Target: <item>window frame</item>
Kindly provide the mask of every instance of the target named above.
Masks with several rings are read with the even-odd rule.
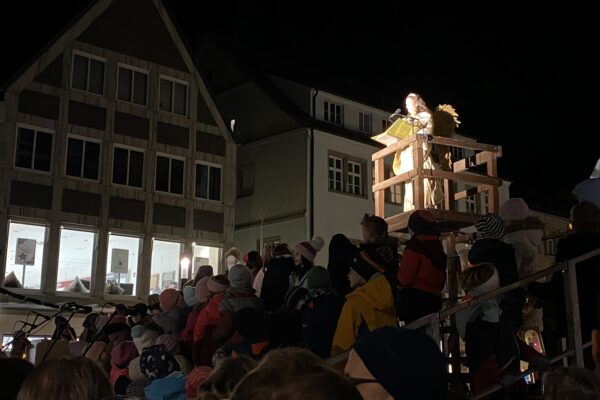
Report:
[[[103,57],[89,53],[79,50],[74,49],[72,52],[71,63],[71,76],[69,89],[74,90],[94,96],[102,97],[106,97],[106,89],[107,81],[106,77],[107,75],[106,71],[107,67],[107,59]],[[90,71],[90,67],[91,63],[88,61],[88,69],[87,73],[86,90],[82,89],[73,87],[74,65],[75,55],[87,58],[90,60],[94,60],[103,62],[104,66],[102,93],[100,94],[89,91]]]
[[[155,193],[172,195],[180,197],[184,197],[186,192],[185,188],[186,184],[186,158],[184,157],[161,152],[156,152],[155,156],[154,171],[154,191]],[[171,180],[172,160],[178,160],[183,162],[182,193],[180,194],[171,192]],[[168,189],[170,191],[162,191],[157,189],[157,183],[158,161],[158,157],[161,157],[169,159]]]
[[[138,190],[144,190],[145,184],[144,178],[146,178],[145,173],[146,153],[145,149],[133,146],[131,146],[119,143],[113,143],[112,149],[111,166],[111,185],[119,187],[123,187]],[[127,171],[126,178],[127,184],[114,183],[114,173],[115,151],[116,148],[120,148],[128,151],[127,166]],[[142,183],[142,187],[128,185],[129,180],[130,166],[130,151],[135,151],[143,154],[142,175],[141,179]]]
[[[213,203],[218,204],[223,204],[223,166],[219,164],[198,160],[196,160],[194,164],[194,188],[193,193],[194,199]],[[213,200],[208,198],[196,197],[197,172],[197,165],[200,164],[209,167],[208,173],[209,178],[207,181],[207,193],[210,193],[210,168],[218,168],[221,170],[220,181],[220,192],[219,194],[220,200]]]
[[[85,136],[78,135],[69,133],[67,136],[66,147],[63,172],[64,176],[72,179],[81,180],[87,182],[101,182],[102,172],[101,168],[102,166],[102,140]],[[82,163],[81,167],[80,176],[73,176],[67,174],[68,151],[69,139],[72,138],[78,140],[82,140],[84,143],[82,158]],[[99,144],[100,148],[99,149],[98,174],[98,178],[94,180],[82,176],[85,163],[85,142],[87,141]]]
[[[367,171],[368,162],[367,160],[330,150],[328,150],[327,165],[328,176],[327,182],[328,192],[337,193],[364,199],[368,199],[368,193],[366,189]],[[329,164],[329,160],[331,157],[343,160],[342,161],[342,191],[332,189],[329,184],[329,173],[330,169]],[[348,163],[350,162],[361,165],[361,194],[350,193],[348,183]]]
[[[149,84],[150,72],[142,68],[136,67],[125,63],[119,62],[117,65],[117,79],[115,97],[117,101],[125,104],[129,104],[140,107],[146,108],[148,107],[149,91]],[[119,98],[119,87],[121,75],[120,74],[120,68],[127,69],[132,71],[132,82],[130,94],[131,96],[131,101],[123,100]],[[135,81],[135,72],[142,73],[146,75],[146,92],[145,101],[144,105],[133,102],[133,97]]]
[[[54,146],[55,148],[55,131],[51,129],[22,123],[17,123],[15,133],[15,138],[13,154],[13,168],[17,170],[25,171],[47,175],[52,175],[53,171],[53,162],[55,155]],[[31,168],[22,167],[16,165],[17,160],[18,140],[19,130],[20,128],[32,130],[34,131],[34,137],[32,155],[31,164]],[[34,168],[35,162],[35,157],[37,138],[38,131],[52,135],[52,142],[50,156],[50,167],[48,171],[40,170]]]
[[[189,115],[190,101],[189,103],[190,93],[190,83],[187,81],[163,74],[159,74],[158,81],[158,108],[159,112],[163,113],[176,115],[180,117],[188,117]],[[175,95],[174,97],[175,87],[174,83],[178,83],[184,85],[186,88],[186,105],[185,114],[180,114],[175,112],[174,109]],[[173,84],[171,90],[171,111],[163,110],[160,105],[161,89],[161,80],[169,81]]]

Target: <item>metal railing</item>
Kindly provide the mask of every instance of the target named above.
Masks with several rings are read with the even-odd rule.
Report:
[[[465,302],[460,303],[412,322],[405,327],[413,329],[427,328],[428,333],[439,344],[441,338],[440,327],[440,321],[459,312],[476,306],[486,301],[516,289],[524,287],[530,283],[558,272],[566,271],[564,278],[564,291],[567,316],[568,325],[567,338],[567,348],[565,352],[551,359],[552,364],[565,359],[569,359],[569,365],[583,367],[584,363],[583,350],[591,345],[591,342],[583,344],[581,334],[578,288],[577,284],[576,265],[583,261],[600,256],[600,248],[530,275],[516,282],[487,293]],[[470,399],[481,399],[504,388],[504,385],[497,384]],[[326,361],[331,364],[337,364],[347,359],[350,350],[330,358]],[[524,377],[533,371],[529,370],[520,374]]]

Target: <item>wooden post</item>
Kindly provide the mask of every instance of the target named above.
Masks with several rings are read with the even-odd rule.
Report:
[[[413,186],[414,188],[413,193],[414,205],[416,210],[420,210],[425,209],[424,177],[423,179],[424,170],[423,166],[424,162],[423,146],[424,142],[423,138],[419,135],[416,135],[416,139],[413,150],[413,164],[417,174],[413,182]]]
[[[499,210],[499,193],[498,186],[494,185],[488,185],[488,213],[497,213]],[[496,153],[489,153],[487,161],[487,172],[488,176],[495,178],[497,177],[497,157]]]
[[[385,219],[385,212],[384,208],[385,204],[385,190],[378,190],[374,192],[375,210],[375,215]],[[375,160],[375,184],[382,183],[385,179],[384,158],[379,159]]]
[[[451,307],[457,303],[458,292],[457,265],[458,255],[455,248],[456,242],[456,233],[450,233],[446,238],[447,268],[447,285],[449,300],[448,307]],[[450,317],[451,334],[448,340],[449,344],[449,351],[451,355],[450,361],[452,368],[451,384],[455,391],[462,393],[462,384],[461,361],[460,340],[456,332],[456,323],[455,314]]]
[[[446,211],[452,211],[454,207],[454,194],[455,196],[454,187],[454,182],[448,179],[443,179],[444,185],[444,190],[445,202],[444,206]]]

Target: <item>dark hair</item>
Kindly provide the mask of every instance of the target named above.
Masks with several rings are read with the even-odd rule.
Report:
[[[199,386],[198,391],[199,395],[198,400],[201,400],[229,398],[234,389],[246,374],[255,368],[257,363],[249,357],[243,356],[225,359],[215,368],[204,382]]]
[[[258,400],[267,398],[273,400],[284,400],[309,399],[324,400],[329,399],[334,400],[343,399],[358,400],[362,399],[358,391],[335,370],[315,355],[307,350],[298,348],[286,348],[272,351],[266,355],[259,367],[247,375],[239,384],[231,396],[231,400]]]
[[[350,266],[356,254],[357,249],[345,235],[341,234],[336,234],[331,239],[329,245],[329,257],[327,269],[330,276],[332,285],[338,293],[344,296],[351,292],[349,281],[347,276],[350,270]]]
[[[258,271],[259,270],[263,267],[263,262],[262,258],[258,252],[256,251],[250,251],[247,255],[246,266],[251,269]]]
[[[0,393],[5,399],[10,400],[16,399],[22,383],[30,373],[34,370],[34,366],[29,362],[25,360],[17,358],[0,358]]]
[[[278,245],[274,248],[273,255],[275,257],[286,255],[290,255],[292,254],[287,243],[282,243]]]
[[[365,214],[361,222],[361,225],[365,226],[368,231],[375,235],[380,239],[382,239],[386,237],[388,233],[388,225],[386,221],[382,218],[374,215]]]
[[[216,282],[223,285],[231,285],[227,276],[222,274],[218,274],[220,275],[216,275],[211,278],[212,279]]]

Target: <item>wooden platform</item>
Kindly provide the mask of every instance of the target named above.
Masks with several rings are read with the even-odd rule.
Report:
[[[455,232],[463,228],[474,225],[482,216],[477,214],[473,214],[454,211],[448,211],[432,209],[428,209],[427,211],[431,212],[438,221],[439,226],[442,232]],[[408,220],[412,211],[399,214],[386,218],[389,232],[408,232]]]

